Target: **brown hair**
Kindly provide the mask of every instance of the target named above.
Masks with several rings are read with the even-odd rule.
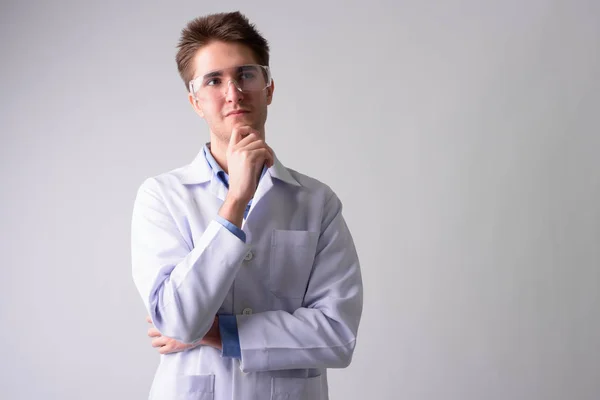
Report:
[[[193,59],[199,49],[214,41],[232,42],[244,44],[252,50],[259,64],[269,66],[269,48],[267,40],[262,36],[243,14],[237,12],[212,14],[196,18],[188,23],[181,33],[176,60],[179,73],[187,89],[189,81],[193,78]]]

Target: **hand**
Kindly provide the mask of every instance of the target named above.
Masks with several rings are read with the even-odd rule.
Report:
[[[229,191],[227,196],[240,203],[245,206],[254,195],[258,182],[258,178],[265,163],[268,169],[274,164],[274,155],[272,150],[259,135],[254,129],[249,126],[241,126],[233,129],[229,144],[226,153],[229,178]]]
[[[148,329],[148,336],[154,339],[151,340],[152,347],[158,348],[158,352],[161,354],[166,354],[184,351],[201,345],[205,345],[222,350],[222,346],[219,328],[218,316],[216,316],[211,327],[202,340],[192,344],[185,344],[171,338],[162,335],[157,329],[153,327]],[[151,324],[153,323],[151,317],[147,315],[146,321]]]

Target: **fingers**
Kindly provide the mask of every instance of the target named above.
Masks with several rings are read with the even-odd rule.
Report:
[[[148,328],[147,335],[152,338],[151,342],[151,346],[157,349],[160,354],[167,354],[171,353],[185,350],[186,346],[168,337],[163,336],[155,327]],[[147,322],[152,323],[151,317],[147,316],[146,319]]]
[[[273,165],[274,161],[272,153],[271,153],[268,149],[264,148],[256,151],[261,153],[256,156],[258,157],[262,157],[262,158],[269,169],[272,165]]]
[[[258,138],[258,135],[252,133],[247,136],[238,143],[236,150],[241,151],[239,150],[248,151],[252,151],[260,149],[266,149],[269,154],[268,158],[271,162],[269,166],[273,165],[274,157],[273,149],[263,140]]]
[[[246,155],[248,160],[253,164],[258,166],[262,169],[263,164],[267,164],[269,168],[273,163],[273,157],[269,150],[263,147],[264,148],[259,148],[249,151]]]
[[[150,315],[146,316],[146,322],[150,323],[152,324],[153,322],[150,316],[148,316]]]
[[[263,140],[259,139],[256,139],[252,141],[242,147],[239,148],[239,150],[244,150],[248,151],[257,149],[262,148],[266,148],[266,144]],[[247,139],[251,136],[255,136],[253,137],[257,138],[259,137],[252,134],[241,141],[238,145],[240,145]]]
[[[250,133],[239,141],[234,147],[234,149],[241,149],[245,148],[250,144],[260,140],[258,135],[254,132],[250,132]]]
[[[152,347],[156,347],[154,348],[165,346],[167,343],[168,338],[161,336],[153,339],[152,339],[151,343]]]
[[[232,133],[230,139],[229,147],[232,148],[236,146],[242,139],[245,135],[246,136],[254,130],[249,126],[240,126],[242,127],[237,127],[232,130]]]
[[[270,168],[274,163],[274,156],[271,149],[267,147],[265,147],[255,151],[256,156],[255,154],[256,159],[262,158],[267,166],[267,168]]]
[[[229,147],[232,148],[240,141],[241,135],[238,129],[233,129],[230,139]]]
[[[161,335],[161,333],[155,328],[149,328],[148,331],[148,336],[151,337],[160,337]]]
[[[258,149],[263,147],[269,150],[269,156],[264,158],[269,169],[274,163],[274,153],[271,147],[267,145],[265,141],[261,139],[257,131],[253,128],[249,126],[242,126],[233,129],[230,141],[230,150],[239,150],[243,149],[249,151]]]
[[[271,147],[264,141],[260,139],[253,141],[249,144],[244,147],[244,150],[254,150],[262,148],[266,149],[268,153],[268,157],[266,157],[268,161],[270,161],[269,165],[267,166],[271,167],[274,163],[274,153]]]
[[[167,344],[160,346],[156,346],[158,347],[157,349],[160,354],[168,354],[177,351],[171,343],[165,343]]]

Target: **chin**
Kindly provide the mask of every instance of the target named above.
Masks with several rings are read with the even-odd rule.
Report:
[[[258,130],[257,124],[256,124],[251,120],[240,119],[236,121],[232,122],[234,123],[227,124],[231,131],[233,128],[245,126],[249,126],[253,128]]]

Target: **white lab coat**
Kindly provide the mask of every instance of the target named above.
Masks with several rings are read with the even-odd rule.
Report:
[[[228,190],[213,173],[201,151],[191,164],[145,180],[138,190],[132,216],[132,269],[134,282],[155,325],[162,335],[187,343],[201,339],[211,326],[216,314],[236,314],[242,356],[240,360],[222,356],[221,351],[207,346],[200,346],[187,351],[162,355],[150,391],[150,400],[184,399],[189,400],[261,399],[312,400],[328,399],[326,368],[345,368],[351,361],[362,311],[363,291],[359,262],[352,237],[342,216],[342,203],[330,188],[317,180],[284,167],[277,159],[260,181],[242,229],[247,237],[245,243],[214,219]]]

